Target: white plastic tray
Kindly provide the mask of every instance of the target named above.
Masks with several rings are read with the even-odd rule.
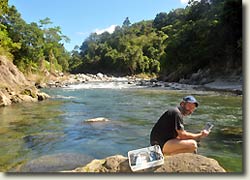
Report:
[[[131,151],[128,152],[129,165],[132,171],[136,171],[140,170],[157,166],[164,164],[164,157],[161,151],[161,149],[159,145],[156,145]]]

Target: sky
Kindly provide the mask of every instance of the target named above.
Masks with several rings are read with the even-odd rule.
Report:
[[[67,36],[71,41],[68,43],[63,42],[66,49],[69,51],[73,50],[76,45],[80,46],[89,35],[94,32],[98,34],[107,31],[111,33],[117,25],[121,27],[123,22],[127,16],[132,24],[145,20],[153,20],[159,12],[163,12],[167,13],[177,8],[185,8],[187,4],[188,0],[9,0],[9,5],[14,5],[24,20],[28,23],[34,22],[39,23],[39,20],[46,19],[44,18],[49,17],[52,23],[51,27],[59,26],[61,28],[62,34]]]

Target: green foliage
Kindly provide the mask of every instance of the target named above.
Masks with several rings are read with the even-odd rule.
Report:
[[[242,10],[241,0],[205,0],[197,1],[191,0],[185,9],[180,8],[173,10],[168,13],[164,12],[158,13],[153,21],[142,21],[137,23],[131,24],[128,17],[124,21],[122,27],[117,26],[114,32],[110,34],[106,32],[100,35],[95,34],[91,34],[87,40],[85,40],[79,50],[73,52],[73,59],[71,62],[71,72],[100,72],[114,74],[147,74],[149,73],[172,77],[170,80],[178,81],[181,78],[185,78],[201,69],[209,68],[216,72],[226,73],[224,67],[229,70],[239,68],[241,73],[242,41],[242,18],[241,16]]]
[[[171,24],[167,24],[160,29],[169,36],[166,43],[165,54],[161,62],[162,74],[168,75],[174,72],[178,72],[178,77],[173,79],[176,80],[187,77],[192,73],[197,72],[198,69],[210,68],[215,72],[226,73],[237,68],[241,68],[241,59],[242,49],[238,42],[242,39],[242,31],[241,4],[239,0],[211,1],[203,0],[199,2],[195,1],[191,1],[189,6],[186,7],[184,20],[180,21],[178,17]],[[225,22],[225,17],[227,17],[229,21]],[[230,19],[233,19],[234,24]],[[229,17],[233,15],[234,17]]]
[[[95,34],[91,34],[87,40],[85,40],[80,48],[79,56],[76,55],[76,51],[73,52],[74,60],[78,65],[71,64],[76,68],[70,70],[72,72],[93,72],[91,73],[101,72],[111,74],[115,74],[124,75],[128,74],[149,73],[158,73],[160,70],[159,55],[165,49],[159,44],[168,37],[165,35],[159,35],[153,30],[152,25],[152,21],[144,21],[131,25],[127,17],[124,22],[122,27],[116,27],[114,33],[110,34],[106,32],[100,35]]]
[[[0,24],[0,43],[1,41],[0,48],[0,55],[4,55],[12,59],[13,57],[11,53],[12,52],[13,52],[21,48],[20,43],[14,43],[10,37],[9,38],[8,33],[6,29],[8,28],[2,24]]]
[[[0,49],[0,53],[13,57],[13,61],[16,66],[22,71],[26,73],[35,72],[42,72],[44,69],[43,62],[46,61],[50,62],[50,71],[68,71],[68,62],[70,58],[70,54],[66,51],[61,41],[69,42],[69,39],[61,33],[60,27],[48,27],[52,23],[48,17],[43,20],[39,20],[40,24],[34,23],[27,24],[22,18],[14,6],[8,7],[8,1],[2,1],[1,0],[1,4],[5,2],[3,8],[0,12],[0,38],[1,42]]]
[[[1,16],[6,13],[7,13],[8,9],[8,0],[0,0],[0,16]]]
[[[169,80],[177,81],[181,78],[188,78],[192,73],[196,72],[200,69],[211,69],[212,72],[229,73],[236,68],[242,74],[242,4],[241,0],[202,0],[200,1],[190,0],[186,7],[173,10],[169,12],[161,12],[156,15],[155,19],[146,21],[142,21],[132,24],[127,16],[121,26],[117,26],[112,34],[105,32],[100,35],[93,33],[84,41],[80,47],[76,47],[71,53],[67,52],[64,47],[62,42],[68,42],[70,39],[62,34],[60,27],[51,27],[52,22],[48,17],[36,23],[27,24],[21,17],[14,6],[8,7],[8,0],[1,0],[0,19],[0,55],[4,54],[13,57],[13,62],[24,72],[32,72],[43,71],[45,68],[51,72],[60,71],[69,71],[75,73],[95,73],[99,72],[118,75],[151,74],[169,77]]]

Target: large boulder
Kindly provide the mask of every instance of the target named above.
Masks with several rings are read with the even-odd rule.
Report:
[[[164,163],[163,165],[147,169],[135,171],[141,173],[145,172],[150,173],[148,172],[155,173],[225,173],[226,171],[219,164],[216,160],[199,155],[190,153],[182,153],[177,155],[169,156],[165,156]],[[85,172],[108,173],[132,173],[132,172],[129,166],[128,158],[120,155],[117,155],[109,157],[99,160],[95,159],[85,166],[83,167],[79,167],[71,171],[62,171],[65,172]]]

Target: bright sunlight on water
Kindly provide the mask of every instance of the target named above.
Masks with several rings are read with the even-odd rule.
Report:
[[[0,108],[0,171],[7,171],[14,169],[19,165],[45,155],[61,153],[75,153],[88,155],[94,158],[103,158],[117,154],[127,156],[128,151],[149,146],[149,135],[152,127],[157,120],[168,107],[178,105],[183,96],[193,94],[200,103],[199,108],[190,116],[184,119],[186,129],[192,132],[199,132],[204,126],[207,121],[211,122],[215,125],[210,135],[201,141],[198,153],[202,155],[216,159],[220,165],[230,172],[243,172],[243,136],[242,127],[243,123],[242,110],[242,96],[237,96],[212,92],[198,91],[178,91],[158,89],[127,87],[116,85],[111,88],[96,86],[91,86],[85,87],[79,85],[76,87],[44,89],[52,98],[43,102],[35,103],[16,104],[8,107]],[[103,122],[87,123],[85,120],[99,117],[104,117],[110,120]]]

